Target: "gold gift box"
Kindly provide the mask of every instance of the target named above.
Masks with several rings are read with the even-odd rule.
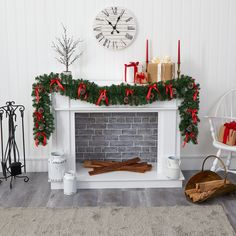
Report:
[[[171,62],[166,62],[168,63],[162,62],[158,63],[149,63],[148,66],[147,70],[148,74],[148,79],[149,83],[154,83],[160,81],[164,81],[164,82],[169,80],[174,79],[175,75],[175,64]]]

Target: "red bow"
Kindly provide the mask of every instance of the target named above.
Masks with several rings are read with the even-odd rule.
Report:
[[[104,89],[105,90],[100,90],[100,95],[96,103],[96,105],[100,105],[100,104],[102,100],[102,99],[106,99],[105,100],[106,105],[108,105],[108,98],[106,92],[108,92]]]
[[[36,102],[38,103],[40,99],[39,94],[39,89],[38,84],[35,88],[35,89]]]
[[[44,132],[37,132],[35,142],[35,144],[38,148],[39,143],[39,139],[37,139],[41,136],[43,136],[43,145],[44,147],[47,143],[46,133]]]
[[[197,98],[199,93],[198,89],[195,83],[194,82],[194,86],[193,84],[195,91],[193,96],[193,100],[196,101]]]
[[[138,68],[139,62],[130,62],[129,64],[125,64],[125,83],[127,80],[127,68],[130,67],[134,67],[134,79],[137,72],[138,72]]]
[[[135,90],[126,88],[125,92],[127,97],[130,95],[133,95],[134,91]]]
[[[223,143],[226,144],[229,137],[230,131],[230,129],[236,130],[236,123],[234,120],[233,122],[227,123],[224,124],[225,127],[223,139]]]
[[[38,121],[43,120],[43,116],[40,112],[36,111],[35,110],[34,115]]]
[[[64,91],[65,90],[62,84],[61,85],[60,79],[56,78],[57,79],[52,79],[50,83],[50,87],[54,84],[56,83],[61,90]]]
[[[197,118],[197,114],[196,114],[198,110],[196,109],[188,109],[187,111],[191,113],[192,119],[194,124],[196,124],[198,120]]]
[[[80,98],[82,88],[83,89],[86,91],[86,85],[84,83],[80,83],[78,87],[78,98]],[[85,100],[87,97],[87,92],[84,97]]]
[[[184,141],[183,146],[184,148],[187,142],[188,143],[190,138],[194,138],[195,140],[195,136],[194,133],[190,132],[192,133],[188,133],[186,132]]]
[[[141,84],[143,79],[144,81],[146,78],[146,74],[142,72],[138,73],[136,73],[135,78],[135,82],[137,82]]]
[[[166,90],[166,94],[170,93],[168,94],[170,94],[170,98],[173,98],[173,91],[172,84],[167,84],[169,85],[165,85]]]
[[[161,95],[157,87],[157,84],[152,84],[154,85],[149,85],[149,89],[146,97],[146,100],[150,100],[150,98],[152,90],[153,88],[155,90]]]

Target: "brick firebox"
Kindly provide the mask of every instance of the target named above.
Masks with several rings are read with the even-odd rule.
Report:
[[[118,160],[123,160],[138,156],[144,161],[153,162],[157,162],[157,140],[158,114],[157,112],[141,113],[136,112],[134,113],[121,113],[75,113],[75,126],[76,160],[78,163],[86,159],[95,159]]]

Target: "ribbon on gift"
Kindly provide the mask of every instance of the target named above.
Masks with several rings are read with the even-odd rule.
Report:
[[[191,113],[192,119],[194,124],[196,124],[198,120],[197,117],[197,111],[199,110],[195,109],[188,109],[187,111]]]
[[[153,89],[157,91],[159,93],[160,97],[161,95],[157,87],[157,84],[152,84],[154,85],[149,85],[148,94],[147,92],[146,100],[149,101],[151,96],[151,93]]]
[[[105,88],[104,90],[100,90],[100,95],[96,103],[96,105],[100,105],[101,102],[104,98],[106,105],[108,105],[108,101],[107,92]]]
[[[195,136],[193,132],[189,133],[187,132],[186,131],[185,136],[184,142],[182,147],[184,148],[187,143],[189,142],[190,138],[195,139]]]
[[[62,84],[61,83],[59,78],[54,78],[56,79],[52,79],[50,83],[50,87],[52,87],[53,84],[57,84],[59,88],[63,91],[65,90]]]
[[[143,80],[147,80],[146,74],[143,72],[139,72],[141,73],[136,73],[135,78],[135,83],[137,83],[142,84],[143,82]]]
[[[47,142],[46,133],[44,132],[37,132],[35,139],[35,144],[38,148],[39,142],[39,137],[43,137],[43,143],[42,141],[43,146],[46,146]]]
[[[37,121],[43,120],[43,114],[39,113],[41,112],[35,111],[34,114],[35,118],[36,116]]]
[[[135,90],[126,88],[125,92],[127,97],[130,95],[133,95],[134,91]]]
[[[138,72],[138,68],[139,62],[131,62],[128,64],[123,65],[125,66],[125,82],[127,82],[127,68],[129,67],[133,67],[134,69],[134,79],[137,72]]]
[[[38,103],[40,99],[39,94],[39,89],[38,84],[35,88],[36,104],[37,103]]]
[[[224,124],[225,128],[223,138],[223,143],[226,144],[228,139],[229,139],[230,131],[232,129],[236,131],[236,122],[234,121],[227,123]]]
[[[198,89],[195,83],[194,82],[193,86],[195,90],[193,97],[193,99],[195,102],[197,98],[199,93]]]
[[[165,85],[166,93],[167,95],[169,92],[170,98],[173,98],[173,91],[172,84],[167,84]]]
[[[86,91],[86,85],[84,83],[80,83],[78,87],[78,93],[77,91],[78,95],[78,98],[80,98],[82,88],[83,89]],[[87,94],[86,92],[84,98],[87,99]]]

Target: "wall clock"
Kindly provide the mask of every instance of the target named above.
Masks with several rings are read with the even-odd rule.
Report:
[[[122,7],[108,7],[101,11],[96,17],[94,21],[93,29],[95,36],[96,40],[105,48],[114,50],[118,50],[123,49],[129,46],[133,41],[135,37],[137,31],[137,26],[135,18],[133,14],[128,10]]]

